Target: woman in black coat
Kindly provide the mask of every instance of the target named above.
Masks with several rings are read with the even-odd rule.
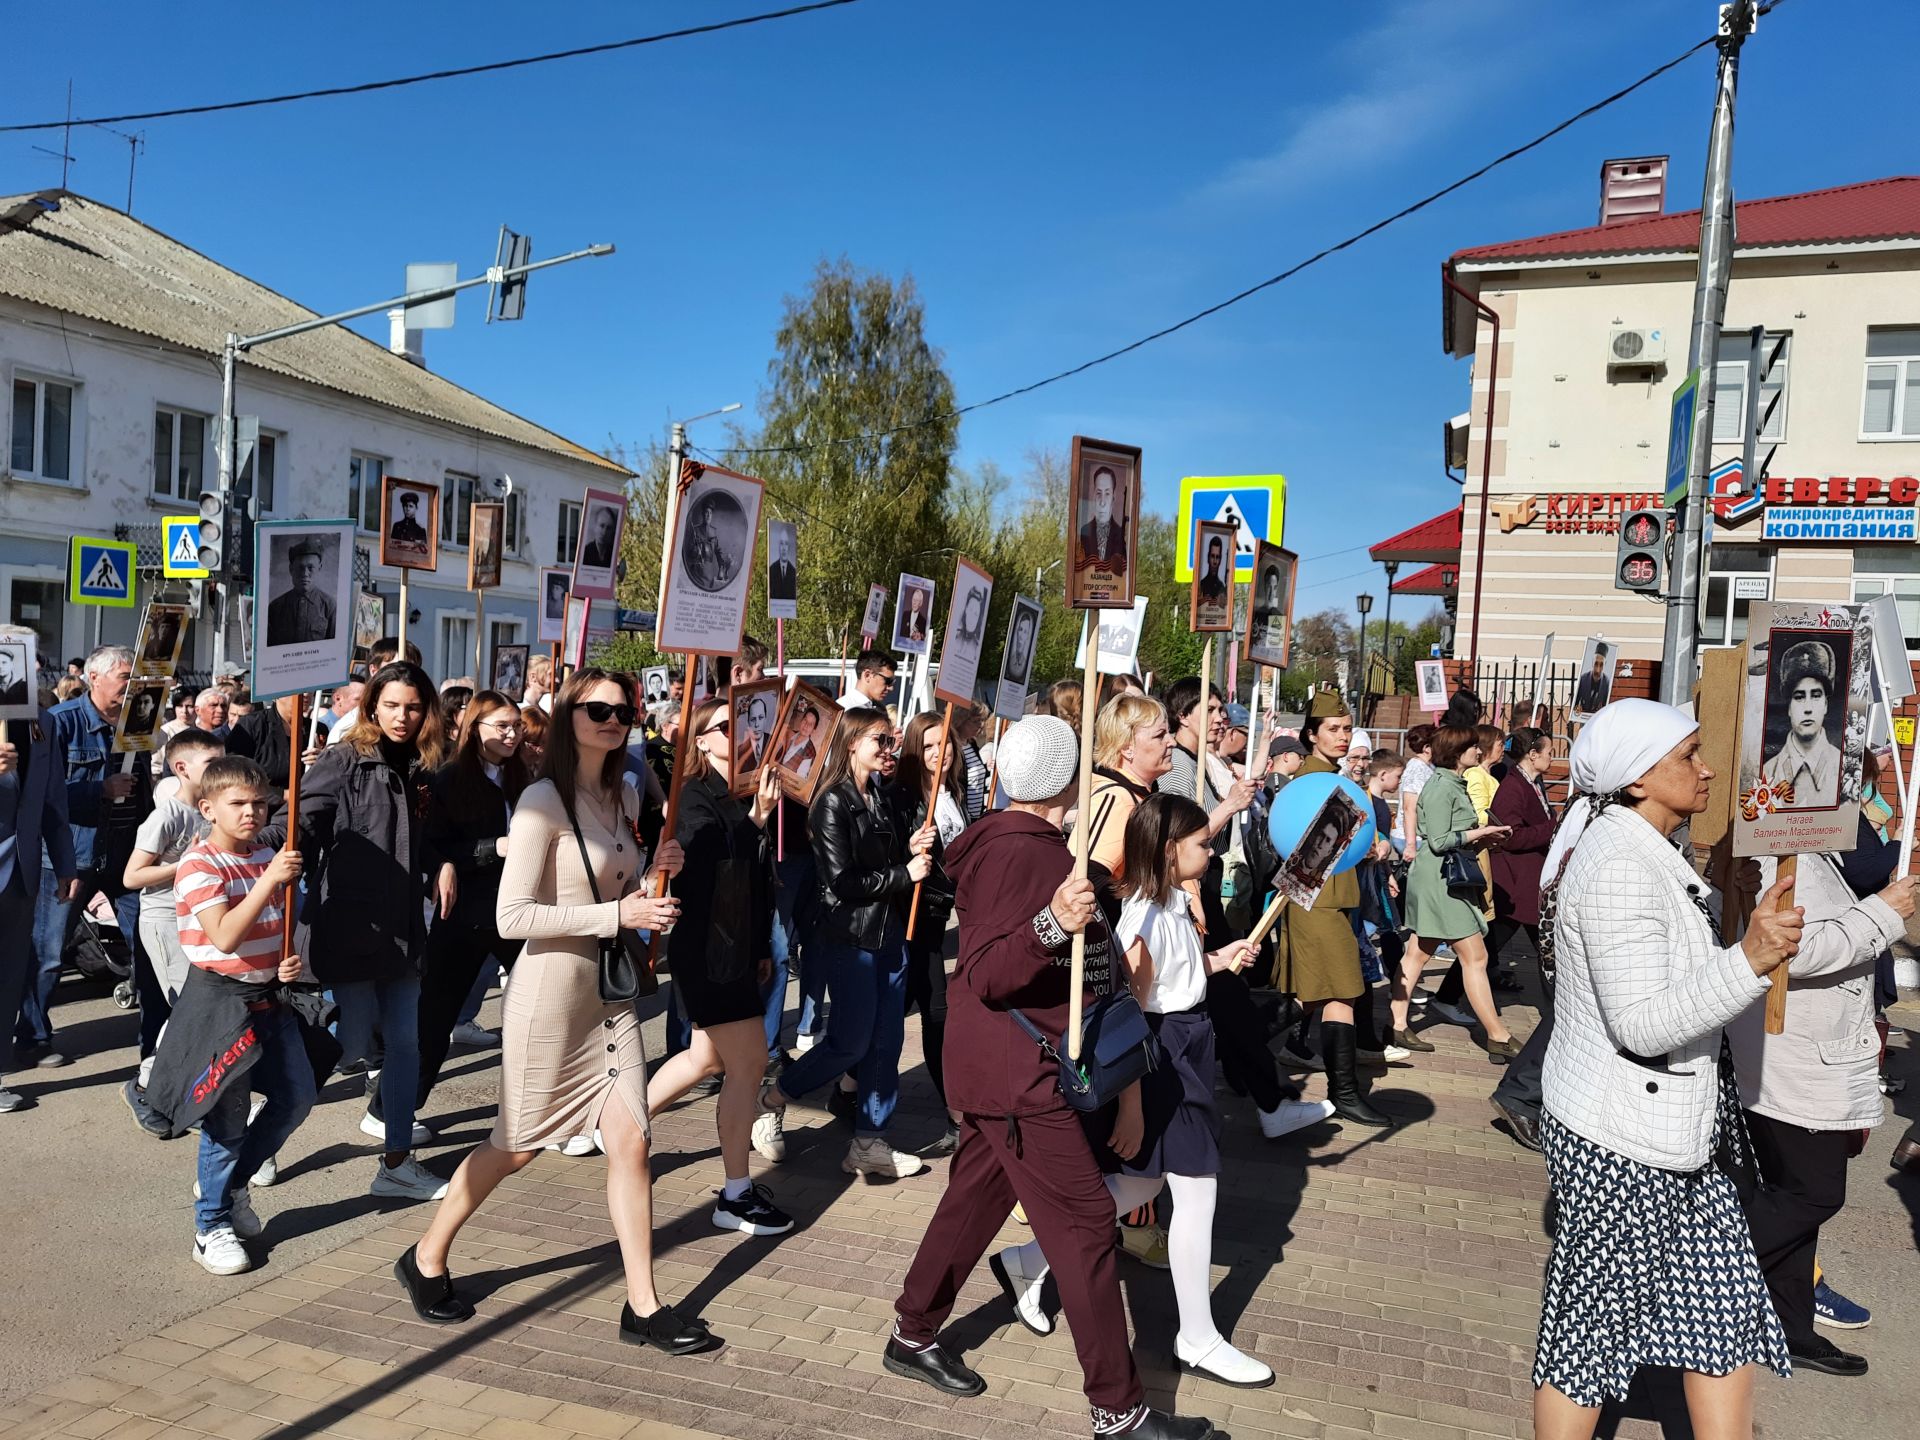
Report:
[[[954,886],[942,864],[945,847],[959,838],[968,821],[957,739],[949,733],[939,782],[932,779],[941,762],[942,717],[932,711],[915,717],[907,727],[896,775],[889,789],[903,833],[913,834],[928,824],[930,808],[934,831],[930,872],[921,886],[912,938],[907,941],[905,1010],[920,1010],[923,1055],[930,1080],[945,1106],[944,1039],[947,1011],[946,934],[954,902]],[[921,1153],[932,1155],[950,1154],[958,1142],[958,1116],[950,1110],[945,1137]]]
[[[672,889],[683,908],[667,945],[673,988],[693,1027],[689,1047],[664,1061],[647,1084],[647,1111],[657,1115],[705,1077],[724,1074],[715,1114],[726,1182],[712,1214],[715,1226],[754,1235],[777,1235],[792,1229],[793,1220],[773,1205],[766,1188],[750,1183],[748,1161],[759,1088],[767,1063],[762,988],[772,971],[773,873],[767,825],[781,798],[778,766],[763,763],[750,804],[730,793],[730,711],[724,698],[703,700],[692,715],[674,832],[686,856]]]
[[[410,1151],[430,1133],[414,1119],[419,1078],[418,1013],[421,985],[418,960],[426,945],[425,822],[430,777],[443,758],[443,739],[432,681],[418,666],[400,661],[381,668],[369,681],[356,722],[309,770],[302,783],[298,815],[299,846],[307,865],[297,949],[340,1005],[337,1037],[347,1060],[380,1062],[379,1111],[362,1118],[361,1131],[386,1143],[369,1192],[380,1197],[436,1199],[447,1185],[413,1159]],[[373,1054],[376,1028],[385,1042],[384,1063]]]
[[[420,1007],[420,1085],[417,1104],[423,1108],[444,1064],[459,1011],[486,965],[511,969],[524,943],[499,936],[495,914],[510,816],[531,778],[521,747],[523,727],[518,705],[500,692],[483,691],[468,704],[454,758],[431,777],[425,839],[426,861],[433,874],[434,916],[427,944]]]

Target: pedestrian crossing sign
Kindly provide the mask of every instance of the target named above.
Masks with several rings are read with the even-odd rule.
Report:
[[[1234,580],[1245,582],[1252,581],[1255,542],[1261,540],[1278,545],[1283,538],[1286,477],[1277,475],[1184,477],[1181,484],[1176,532],[1181,538],[1176,556],[1176,582],[1192,582],[1196,524],[1203,522],[1232,524],[1236,531]]]
[[[134,606],[134,574],[136,547],[135,543],[76,536],[70,542],[69,599],[71,603],[130,608]]]
[[[168,516],[162,520],[163,548],[163,573],[167,578],[200,579],[208,578],[209,572],[200,564],[200,519],[196,516]]]

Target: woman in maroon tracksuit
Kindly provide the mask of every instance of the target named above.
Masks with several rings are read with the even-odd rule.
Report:
[[[1090,882],[1073,879],[1073,856],[1059,827],[1074,794],[1077,748],[1072,729],[1056,716],[1034,716],[1008,729],[999,747],[999,781],[1011,804],[966,829],[944,855],[960,923],[960,965],[950,985],[945,1074],[948,1104],[962,1116],[948,1185],[906,1278],[883,1363],[888,1370],[957,1396],[978,1395],[986,1383],[936,1341],[959,1291],[1018,1200],[1050,1257],[1083,1372],[1094,1435],[1205,1440],[1215,1432],[1206,1419],[1167,1416],[1147,1407],[1132,1355],[1117,1273],[1112,1202],[1079,1120],[1057,1091],[1057,1070],[1007,1012],[1018,1007],[1041,1032],[1060,1037],[1068,1021],[1071,936],[1084,929],[1087,994],[1105,994],[1111,986],[1111,936]]]

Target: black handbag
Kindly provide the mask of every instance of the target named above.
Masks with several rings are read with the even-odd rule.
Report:
[[[1070,1107],[1081,1112],[1096,1112],[1117,1099],[1120,1093],[1159,1065],[1158,1043],[1139,1004],[1129,991],[1098,998],[1083,1014],[1079,1061],[1072,1060],[1017,1007],[1008,1012],[1036,1043],[1044,1057],[1057,1065],[1059,1089]]]
[[[599,997],[604,1004],[624,1004],[658,993],[658,979],[637,932],[618,928],[615,935],[598,941],[597,981]],[[566,807],[590,889],[596,903],[602,903],[594,868],[570,802]],[[623,806],[620,811],[620,826],[627,828]]]
[[[1487,878],[1466,848],[1459,847],[1440,854],[1442,877],[1449,894],[1454,898],[1484,904],[1487,888]]]

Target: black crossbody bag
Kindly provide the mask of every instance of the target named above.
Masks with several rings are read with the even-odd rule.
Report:
[[[606,1004],[623,1004],[658,993],[658,980],[637,932],[618,927],[615,936],[598,940],[597,980],[599,998]],[[568,803],[566,808],[590,889],[596,903],[604,903],[598,888],[596,874],[572,805]],[[630,832],[622,805],[618,809],[620,827]]]

